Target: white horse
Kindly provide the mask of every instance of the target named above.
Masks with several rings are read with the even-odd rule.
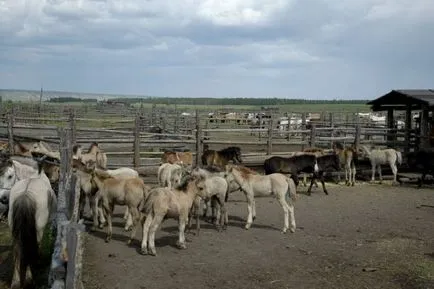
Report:
[[[375,149],[371,150],[366,146],[362,146],[363,151],[365,152],[369,159],[371,163],[372,169],[372,174],[371,181],[375,181],[375,169],[378,168],[378,172],[381,184],[382,180],[382,176],[381,165],[389,164],[394,176],[393,183],[396,184],[397,182],[397,172],[398,174],[397,164],[401,165],[402,161],[402,156],[401,152],[391,148],[385,149]]]
[[[10,184],[9,204],[8,223],[12,234],[14,251],[14,270],[11,288],[24,288],[25,283],[33,283],[32,271],[38,258],[39,245],[42,239],[44,230],[46,226],[56,209],[57,205],[57,200],[49,180],[43,171],[41,166],[36,170],[32,167],[25,165],[9,160],[3,160],[0,166],[0,182],[5,190]]]
[[[184,173],[186,171],[181,165],[177,164],[163,163],[158,169],[158,182],[161,187],[167,187],[171,189],[176,187],[179,186]]]
[[[213,218],[215,215],[215,224],[219,230],[226,228],[228,221],[228,216],[227,211],[225,205],[225,201],[229,186],[228,183],[224,177],[225,174],[224,171],[216,170],[215,171],[210,168],[206,169],[197,167],[190,173],[194,176],[203,177],[205,180],[205,190],[203,194],[204,203],[208,207],[212,200],[218,204],[218,209],[214,204],[213,209]],[[199,223],[198,216],[199,218],[200,199],[202,198],[197,197],[194,204],[194,209],[196,210],[197,224],[197,230],[199,230]],[[206,217],[206,212],[204,209],[204,217]],[[214,213],[214,207],[217,210]]]
[[[294,207],[293,203],[296,199],[296,187],[294,182],[291,178],[279,173],[275,173],[267,175],[261,175],[254,171],[245,167],[234,165],[226,165],[226,178],[229,182],[233,180],[239,184],[247,199],[248,207],[248,215],[246,227],[244,228],[249,229],[256,215],[255,200],[254,201],[255,196],[263,196],[262,197],[274,195],[282,207],[284,214],[284,226],[281,233],[286,233],[289,228],[291,232],[295,232],[296,226],[294,214]],[[292,201],[287,202],[290,198]]]

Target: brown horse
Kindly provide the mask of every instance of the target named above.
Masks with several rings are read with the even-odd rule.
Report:
[[[216,166],[222,168],[224,168],[231,160],[235,163],[242,163],[241,151],[240,147],[232,146],[218,151],[212,150],[208,150],[203,153],[202,158],[202,162],[204,166]]]
[[[162,163],[178,164],[188,166],[193,164],[193,156],[191,152],[183,152],[165,151],[161,159]]]
[[[338,156],[340,161],[341,165],[344,165],[345,171],[345,175],[346,185],[351,186],[355,185],[356,164],[358,157],[358,153],[357,148],[353,145],[349,147],[344,147],[341,143],[337,142],[333,144],[333,149]],[[338,183],[340,182],[341,178],[339,173],[338,178]]]

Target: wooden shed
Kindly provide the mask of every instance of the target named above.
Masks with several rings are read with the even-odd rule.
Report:
[[[387,111],[387,127],[390,129],[394,129],[395,120],[394,117],[394,111],[405,111],[405,140],[409,145],[412,129],[412,111],[419,111],[419,122],[420,122],[417,133],[418,142],[417,147],[420,148],[427,148],[431,146],[431,135],[430,131],[433,126],[430,116],[434,110],[434,89],[403,89],[401,90],[393,90],[386,94],[378,98],[367,103],[373,111]],[[408,152],[409,147],[405,148]]]

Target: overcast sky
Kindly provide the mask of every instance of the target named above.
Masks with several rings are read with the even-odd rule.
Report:
[[[396,88],[434,88],[434,0],[165,0],[0,0],[0,88],[39,89],[42,83],[45,89],[52,90],[169,96],[220,97],[277,97],[322,99],[343,98],[370,99]]]

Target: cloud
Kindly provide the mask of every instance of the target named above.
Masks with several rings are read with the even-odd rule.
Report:
[[[47,89],[60,90],[171,96],[204,96],[217,97],[242,96],[247,97],[372,98],[394,88],[432,88],[433,39],[431,35],[434,28],[434,2],[427,0],[359,0],[348,1],[328,0],[176,0],[0,0],[0,88],[38,89],[42,82]]]

